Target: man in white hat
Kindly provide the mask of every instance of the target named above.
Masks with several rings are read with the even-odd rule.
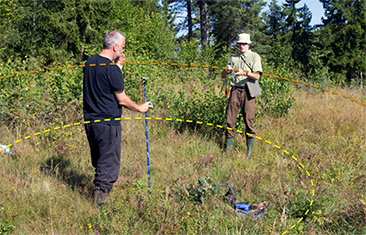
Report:
[[[230,73],[232,73],[232,79],[229,81],[232,87],[226,111],[226,124],[227,128],[226,133],[226,153],[233,148],[235,139],[235,124],[239,110],[241,110],[244,118],[246,130],[245,131],[246,135],[247,157],[251,159],[251,154],[256,136],[256,132],[254,128],[255,110],[255,97],[261,95],[260,86],[259,88],[258,80],[262,74],[262,68],[260,56],[256,52],[251,51],[250,47],[251,43],[249,34],[243,33],[239,35],[237,43],[241,52],[231,57],[232,58],[228,61],[227,70],[222,71],[222,77],[225,78]]]

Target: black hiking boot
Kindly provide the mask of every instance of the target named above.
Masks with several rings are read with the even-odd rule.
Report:
[[[108,199],[108,190],[104,191],[100,188],[99,187],[95,187],[94,192],[94,202],[98,205],[100,206],[106,204]]]

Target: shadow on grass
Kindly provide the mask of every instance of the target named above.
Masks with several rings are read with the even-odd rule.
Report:
[[[85,174],[80,173],[76,170],[78,167],[72,165],[71,161],[63,156],[55,156],[55,155],[45,160],[45,162],[41,167],[41,172],[42,172],[51,176],[56,176],[57,178],[62,180],[70,186],[73,190],[78,192],[90,198],[92,191],[94,187],[91,183],[93,179],[89,176]]]

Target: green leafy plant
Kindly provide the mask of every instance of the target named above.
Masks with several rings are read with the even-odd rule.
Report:
[[[174,184],[174,188],[172,190],[175,197],[179,200],[188,200],[193,202],[197,204],[201,204],[206,200],[213,196],[217,196],[219,194],[220,190],[220,186],[214,184],[212,180],[208,178],[203,179],[205,180],[199,179],[198,179],[192,183],[189,187],[185,187],[184,183],[180,181],[179,181]]]
[[[9,220],[4,221],[0,221],[0,234],[7,234],[11,232],[16,226],[8,219]]]
[[[281,117],[287,115],[294,104],[293,91],[291,82],[287,81],[282,78],[287,77],[291,78],[292,74],[287,67],[281,67],[274,69],[269,66],[266,61],[263,61],[263,69],[269,76],[262,75],[259,81],[260,86],[262,91],[262,95],[258,98],[258,102],[260,109],[256,112],[261,115],[266,114],[275,117]],[[274,77],[272,75],[279,76],[279,78]]]

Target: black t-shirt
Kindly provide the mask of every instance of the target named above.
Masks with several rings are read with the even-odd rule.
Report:
[[[124,90],[124,82],[122,72],[117,65],[109,65],[113,62],[109,59],[98,55],[94,55],[88,59],[85,65],[84,72],[83,88],[84,116],[85,121],[89,121],[93,122],[98,119],[102,123],[116,125],[120,125],[120,120],[115,120],[115,118],[120,118],[122,114],[122,106],[119,105],[115,97],[114,92]]]

